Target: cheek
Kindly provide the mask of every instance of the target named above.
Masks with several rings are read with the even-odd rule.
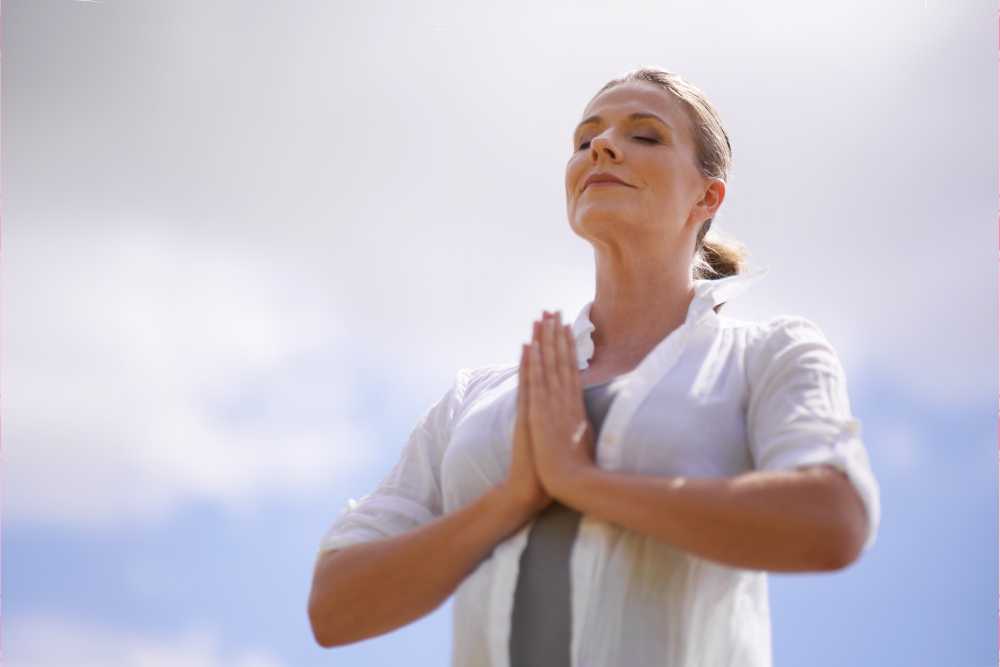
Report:
[[[673,198],[683,178],[677,171],[676,166],[662,163],[651,163],[642,171],[647,190],[656,198]]]
[[[583,166],[577,158],[573,158],[567,165],[564,184],[567,203],[571,204],[574,201],[576,190],[584,171]]]
[[[583,170],[583,164],[577,157],[573,157],[567,164],[565,176],[565,181],[567,189],[570,189],[575,182],[579,179]]]

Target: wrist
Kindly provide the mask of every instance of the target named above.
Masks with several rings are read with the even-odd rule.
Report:
[[[580,465],[560,477],[556,483],[552,485],[550,492],[553,498],[565,505],[573,507],[575,498],[579,496],[582,489],[593,476],[600,473],[600,469],[595,465]]]
[[[517,493],[509,484],[505,483],[496,487],[491,491],[494,496],[494,504],[501,512],[507,515],[520,524],[522,524],[539,512],[541,508],[536,501],[525,498]]]

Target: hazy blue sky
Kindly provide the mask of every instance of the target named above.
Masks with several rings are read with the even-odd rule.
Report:
[[[81,665],[286,667],[449,663],[451,604],[390,635],[328,651],[313,644],[305,605],[318,540],[349,498],[367,493],[391,467],[416,420],[463,367],[514,361],[543,307],[572,317],[593,294],[593,253],[566,223],[564,171],[583,106],[606,80],[643,64],[678,72],[705,91],[720,112],[735,151],[726,198],[713,227],[742,241],[769,274],[724,311],[745,320],[797,313],[818,322],[840,353],[882,498],[879,542],[858,563],[834,575],[770,575],[775,667],[844,665],[988,667],[997,661],[997,5],[981,1],[798,2],[366,3],[223,1],[21,0],[2,4],[2,235],[3,653],[10,667]]]

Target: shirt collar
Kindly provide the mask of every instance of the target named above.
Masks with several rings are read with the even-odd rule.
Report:
[[[768,267],[758,267],[747,271],[720,279],[695,279],[693,283],[695,293],[687,312],[685,324],[701,322],[703,317],[715,315],[714,307],[741,294],[764,276],[768,271]],[[593,299],[583,306],[572,327],[577,346],[578,366],[580,370],[586,368],[594,352],[594,346],[591,334],[596,327],[590,320],[589,315]]]

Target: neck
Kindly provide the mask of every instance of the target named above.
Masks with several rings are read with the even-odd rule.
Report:
[[[635,363],[647,354],[652,348],[685,322],[694,294],[694,287],[689,265],[664,258],[656,258],[646,261],[636,261],[633,257],[626,262],[611,258],[597,257],[596,294],[588,316],[596,329],[591,333],[595,351],[590,363]]]

